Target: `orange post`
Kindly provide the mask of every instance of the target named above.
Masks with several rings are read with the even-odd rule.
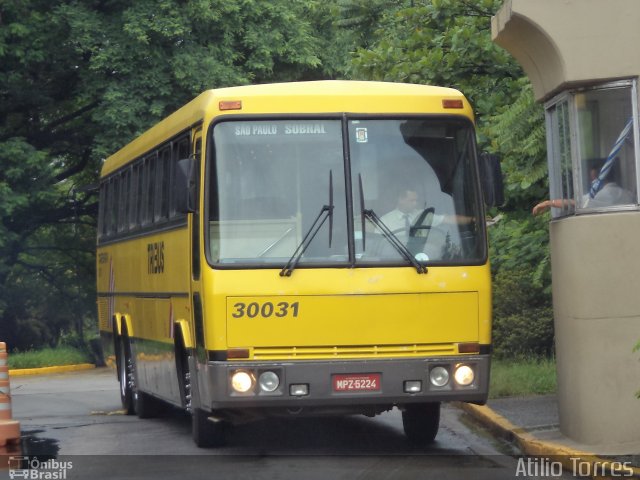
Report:
[[[4,447],[8,444],[14,444],[19,442],[20,438],[20,425],[18,421],[12,420],[11,400],[8,367],[6,344],[0,341],[0,448]]]

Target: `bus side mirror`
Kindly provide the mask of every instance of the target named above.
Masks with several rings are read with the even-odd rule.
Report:
[[[197,200],[197,163],[195,159],[191,158],[178,160],[176,169],[175,180],[176,184],[175,188],[176,202],[176,208],[177,212],[184,214],[196,212]]]
[[[486,153],[482,153],[479,157],[479,170],[481,183],[485,204],[490,207],[501,206],[505,203],[504,194],[504,188],[503,177],[500,164],[500,160],[497,155]]]

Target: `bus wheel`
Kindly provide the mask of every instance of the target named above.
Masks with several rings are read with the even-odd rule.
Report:
[[[185,411],[191,415],[192,427],[192,436],[195,443],[198,447],[203,448],[219,447],[225,443],[225,439],[227,426],[225,422],[209,420],[209,414],[205,411],[197,407],[197,402],[194,404],[193,400],[194,390],[192,386],[194,379],[190,372],[191,358],[187,350],[183,345],[180,337],[176,343],[176,354],[177,368],[181,376],[180,381],[181,387],[182,401]]]
[[[209,414],[205,411],[199,408],[193,408],[191,413],[192,417],[192,434],[194,441],[199,448],[221,447],[225,442],[226,432],[226,423],[222,421],[217,421],[209,420]]]
[[[162,402],[158,399],[154,397],[143,392],[138,391],[135,396],[135,410],[138,417],[142,419],[147,418],[152,418],[160,414],[162,410],[163,406]]]
[[[126,335],[122,335],[118,341],[119,353],[119,360],[118,365],[119,371],[120,393],[122,406],[127,415],[133,415],[135,412],[135,375],[129,339]]]
[[[435,403],[413,404],[406,405],[402,413],[402,418],[404,430],[406,435],[411,442],[418,445],[425,445],[433,442],[437,434],[439,428],[440,410],[440,402]]]

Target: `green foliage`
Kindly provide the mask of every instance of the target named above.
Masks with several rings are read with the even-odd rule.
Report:
[[[12,353],[8,358],[9,369],[22,369],[55,366],[71,365],[85,363],[92,363],[92,358],[85,352],[81,349],[70,347],[61,347],[57,348],[48,348]]]
[[[490,148],[501,156],[506,189],[507,204],[504,208],[503,219],[490,228],[490,247],[494,284],[494,345],[497,355],[504,356],[533,353],[543,355],[553,354],[553,313],[551,297],[551,270],[548,231],[548,214],[540,217],[532,217],[530,212],[534,204],[548,196],[544,118],[542,107],[534,101],[530,84],[524,78],[517,82],[521,87],[520,94],[512,104],[502,107],[500,113],[492,117],[487,123],[486,134],[491,140]]]
[[[551,355],[553,351],[553,312],[551,298],[551,270],[548,243],[548,225],[546,219],[523,214],[505,214],[502,220],[489,229],[490,239],[490,257],[492,262],[494,310],[493,339],[494,350],[497,356],[505,357],[526,354]]]
[[[491,17],[501,4],[503,0],[478,0],[472,1],[446,0],[433,0],[429,2],[397,2],[383,12],[373,33],[374,39],[370,47],[366,46],[358,49],[354,58],[354,75],[376,80],[431,84],[456,88],[465,93],[472,103],[482,123],[485,115],[495,111],[496,106],[509,104],[518,93],[518,85],[513,81],[522,76],[520,68],[508,54],[491,42],[490,27]]]
[[[531,284],[531,278],[528,272],[504,269],[495,274],[493,288],[494,304],[493,343],[494,351],[497,357],[508,357],[524,355],[535,355],[548,356],[553,354],[554,341],[553,318],[553,310],[548,296]]]
[[[548,181],[546,157],[546,138],[543,107],[534,100],[531,84],[523,77],[516,82],[520,89],[518,97],[509,106],[499,106],[500,113],[490,119],[484,132],[491,140],[490,150],[499,154],[502,159],[502,167],[506,180],[508,208],[529,211],[539,200],[548,196]]]
[[[338,0],[337,5],[338,7],[337,12],[340,18],[337,23],[346,32],[350,39],[351,46],[365,49],[375,44],[376,38],[376,31],[379,27],[379,23],[384,16],[402,7],[407,2],[403,0]]]
[[[535,288],[543,294],[550,294],[551,272],[550,256],[548,248],[549,240],[548,221],[543,217],[532,217],[525,211],[524,213],[505,213],[500,221],[489,228],[490,256],[494,275],[502,271],[511,271],[525,273],[530,279],[530,288]]]

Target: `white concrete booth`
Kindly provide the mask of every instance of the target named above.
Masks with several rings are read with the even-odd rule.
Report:
[[[640,353],[632,350],[640,338],[640,147],[638,104],[638,78],[640,74],[640,2],[635,0],[509,0],[493,19],[492,32],[495,42],[510,52],[521,64],[532,82],[537,99],[545,104],[546,117],[550,196],[557,208],[553,208],[550,229],[560,424],[560,431],[569,438],[588,445],[619,445],[640,441],[640,400],[635,396],[640,388]]]

